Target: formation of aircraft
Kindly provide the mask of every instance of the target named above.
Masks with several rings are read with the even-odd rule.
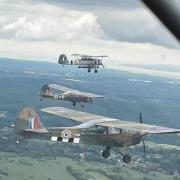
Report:
[[[19,115],[15,124],[15,133],[26,138],[33,138],[44,139],[57,142],[76,143],[100,145],[106,147],[102,152],[102,157],[106,158],[110,157],[110,150],[114,149],[120,153],[123,157],[123,163],[131,163],[131,156],[127,153],[122,153],[121,148],[138,144],[142,141],[145,152],[145,147],[144,136],[154,134],[175,134],[180,133],[180,129],[176,129],[153,125],[144,124],[142,120],[142,114],[140,114],[139,123],[121,120],[75,110],[70,109],[63,107],[50,107],[42,109],[43,112],[55,115],[72,120],[73,122],[77,122],[77,126],[65,127],[44,127],[40,120],[37,112],[31,108],[27,107],[22,110]],[[178,23],[180,19],[179,12],[179,6],[176,5],[176,1],[162,0],[140,0],[143,2],[151,9],[174,35],[178,39],[180,39],[180,33]],[[59,85],[53,84],[43,85],[40,95],[45,98],[50,98],[71,101],[75,107],[77,102],[81,102],[85,103],[92,102],[92,98],[100,96],[98,95],[78,91]],[[89,73],[93,68],[95,73],[98,73],[98,68],[103,67],[102,59],[108,56],[91,56],[79,54],[72,54],[77,59],[69,61],[65,54],[60,54],[58,63],[63,65],[76,65],[80,68],[87,68]],[[65,92],[55,94],[51,92],[51,88]]]
[[[94,73],[97,73],[99,68],[104,66],[102,62],[102,61],[104,57],[109,57],[104,55],[100,56],[94,56],[79,54],[72,54],[73,57],[75,57],[75,60],[70,60],[70,62],[65,54],[61,54],[59,57],[58,63],[64,66],[65,65],[74,65],[79,67],[77,68],[83,68],[87,69],[89,73],[90,73],[92,69],[94,69]]]
[[[87,103],[91,103],[92,105],[92,99],[97,98],[102,98],[103,96],[91,93],[87,93],[87,92],[80,91],[70,88],[61,85],[55,84],[45,84],[44,86],[43,84],[40,94],[40,96],[44,98],[48,98],[60,100],[69,101],[73,103],[73,106],[76,106],[77,103],[79,103],[82,109],[83,107],[84,109],[84,104]],[[57,91],[61,91],[64,93],[56,93],[51,89],[59,90]]]
[[[35,138],[48,140],[56,142],[76,143],[99,145],[106,147],[102,152],[102,157],[106,158],[110,157],[110,150],[114,149],[120,153],[123,157],[123,163],[131,163],[131,155],[127,153],[123,154],[120,148],[134,145],[138,144],[142,141],[144,141],[144,136],[150,134],[169,134],[180,133],[180,129],[176,129],[168,128],[160,126],[145,124],[142,123],[142,119],[140,119],[140,123],[131,122],[102,116],[98,115],[70,109],[63,107],[50,107],[42,109],[42,111],[48,113],[62,117],[70,119],[74,122],[80,123],[75,126],[67,127],[44,127],[41,122],[36,111],[32,109],[27,107],[22,110],[19,115],[15,124],[15,133],[22,136],[26,138]],[[145,144],[144,147],[145,150]]]

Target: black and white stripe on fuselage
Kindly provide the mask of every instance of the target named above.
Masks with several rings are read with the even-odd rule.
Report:
[[[53,136],[51,137],[51,141],[58,142],[58,141],[62,142],[73,143],[79,143],[80,142],[80,138],[65,138]]]

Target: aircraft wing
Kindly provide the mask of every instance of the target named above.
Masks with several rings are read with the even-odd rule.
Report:
[[[48,84],[49,87],[55,89],[65,92],[67,94],[69,93],[73,94],[71,93],[78,95],[84,96],[92,98],[102,98],[103,96],[91,93],[89,93],[81,91],[75,90],[71,88],[66,87],[61,85],[55,84]]]
[[[101,58],[105,57],[109,57],[106,55],[101,55],[95,56],[91,55],[77,54],[72,54],[72,56],[76,56],[84,58],[96,58],[103,57]]]
[[[49,87],[55,89],[56,89],[64,92],[73,91],[75,90],[61,85],[55,84],[48,84]]]
[[[125,121],[117,119],[107,117],[98,115],[70,109],[62,107],[50,107],[42,109],[43,112],[45,112],[56,115],[66,118],[76,121],[82,122],[83,123],[77,126],[80,128],[89,128],[93,126],[98,125],[107,127],[116,128],[132,131],[138,131],[144,134],[156,134],[175,133],[180,133],[180,129],[167,128],[165,127],[153,125],[136,123],[134,122]]]

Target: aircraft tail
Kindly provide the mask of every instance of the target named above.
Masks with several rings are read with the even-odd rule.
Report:
[[[67,56],[65,54],[61,54],[59,57],[58,64],[67,65],[69,65],[69,62]]]
[[[41,122],[40,121],[38,114],[34,109],[27,107],[26,108],[22,108],[24,109],[22,110],[17,118],[15,125],[15,133],[18,134],[25,130],[26,129],[39,129],[43,128],[43,126]]]

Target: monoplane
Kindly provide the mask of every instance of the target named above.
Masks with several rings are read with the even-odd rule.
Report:
[[[65,54],[61,54],[59,57],[58,63],[64,66],[65,65],[74,65],[79,67],[77,68],[83,68],[88,69],[88,72],[91,72],[92,69],[94,69],[94,72],[97,73],[99,68],[104,66],[102,61],[104,57],[109,57],[105,55],[99,56],[94,56],[79,54],[72,54],[73,57],[75,57],[75,60],[70,60],[70,62]]]
[[[87,93],[87,92],[80,91],[70,88],[61,85],[55,84],[44,84],[42,88],[40,94],[41,97],[45,98],[49,98],[53,99],[69,101],[73,103],[73,106],[76,106],[77,103],[79,103],[82,109],[83,107],[84,109],[84,104],[87,103],[91,103],[92,105],[92,99],[95,98],[102,98],[103,96],[91,93]],[[53,89],[60,91],[64,92],[62,93],[57,92],[53,92]]]
[[[140,116],[140,123],[131,122],[107,117],[70,109],[62,107],[49,107],[41,110],[44,112],[70,119],[74,122],[78,122],[81,123],[74,126],[66,127],[51,127],[45,128],[40,121],[38,115],[36,111],[30,108],[24,108],[19,115],[15,124],[15,133],[22,136],[26,138],[33,138],[44,139],[56,142],[76,143],[99,145],[106,147],[102,152],[102,157],[106,158],[110,157],[110,150],[114,148],[123,156],[123,163],[131,163],[131,157],[129,153],[122,153],[121,148],[130,146],[138,144],[142,141],[144,142],[144,136],[150,134],[169,134],[180,133],[180,129],[176,129],[153,125],[145,124],[142,123],[142,116]],[[145,150],[145,144],[143,145]]]

